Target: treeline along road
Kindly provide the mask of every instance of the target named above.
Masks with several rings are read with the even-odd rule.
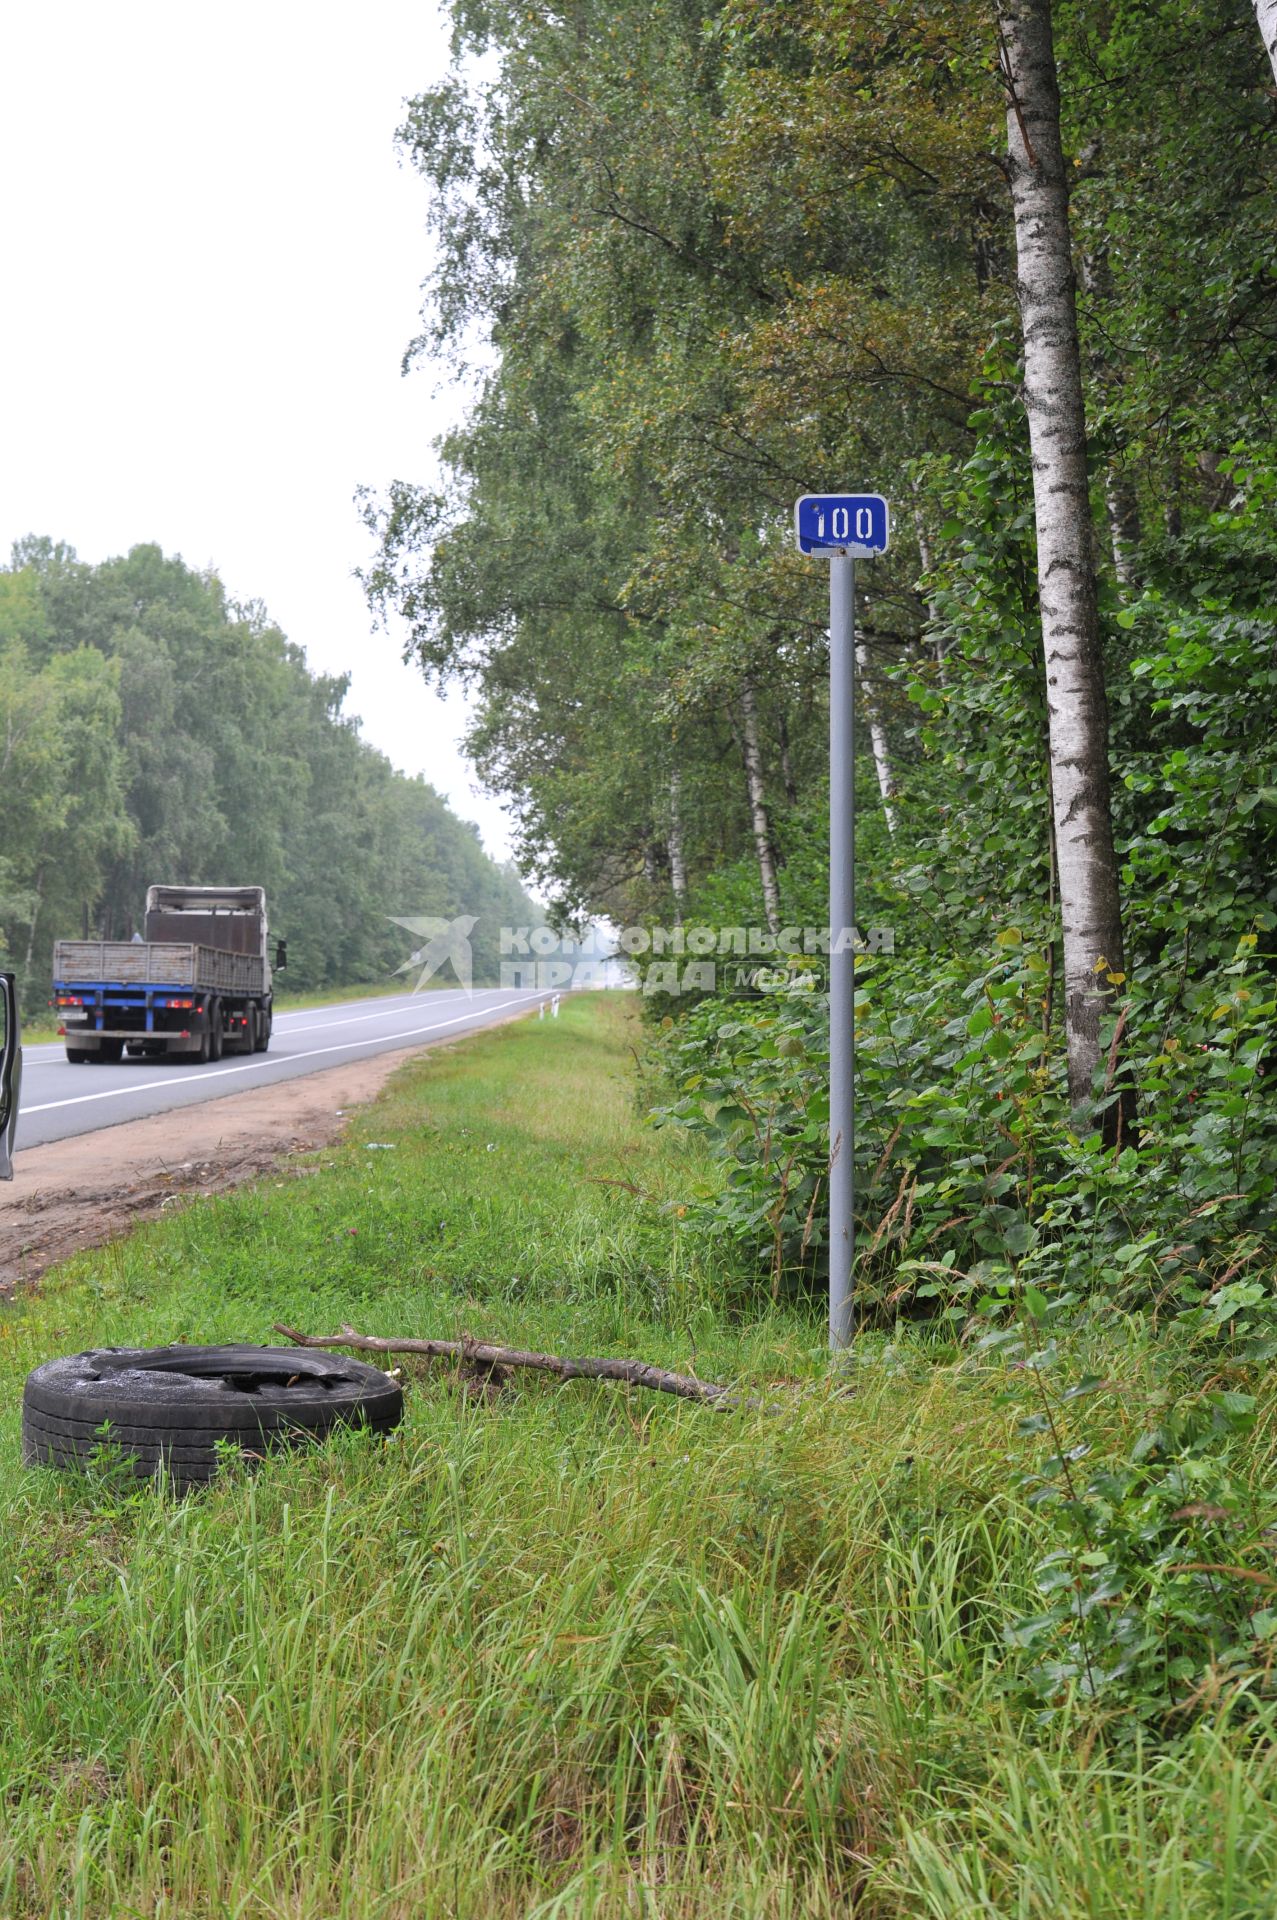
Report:
[[[475,979],[498,978],[498,929],[534,915],[516,875],[486,856],[476,829],[456,816],[428,781],[398,773],[345,712],[346,679],[311,674],[302,648],[285,637],[260,605],[233,602],[214,572],[199,572],[147,545],[93,567],[48,537],[19,540],[0,581],[0,963],[18,971],[27,1015],[45,1007],[54,941],[67,938],[129,939],[140,924],[147,887],[156,882],[265,887],[274,932],[289,939],[289,987],[307,989],[386,979],[409,950],[391,916],[476,917],[471,943]]]

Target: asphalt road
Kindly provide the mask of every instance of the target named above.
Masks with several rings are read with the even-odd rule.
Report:
[[[382,1052],[464,1035],[532,1008],[552,997],[544,991],[503,989],[477,990],[469,996],[458,988],[276,1013],[269,1053],[244,1057],[227,1055],[217,1064],[198,1065],[184,1059],[123,1061],[119,1064],[68,1064],[62,1043],[25,1046],[17,1151],[242,1091],[299,1077]]]

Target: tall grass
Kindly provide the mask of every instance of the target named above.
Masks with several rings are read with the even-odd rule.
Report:
[[[82,1258],[0,1321],[4,1400],[0,1543],[0,1914],[16,1916],[421,1920],[421,1916],[1044,1916],[1268,1914],[1277,1882],[1277,1794],[1263,1713],[1238,1730],[1216,1718],[1164,1753],[1115,1750],[1068,1716],[1040,1730],[1006,1708],[1001,1628],[1029,1602],[1036,1523],[1013,1493],[1019,1391],[1005,1372],[902,1347],[866,1356],[849,1380],[826,1378],[818,1315],[722,1306],[719,1281],[679,1242],[676,1205],[697,1169],[638,1121],[622,1008],[603,997],[425,1058],[401,1073],[340,1149],[250,1191],[192,1205],[126,1242]],[[89,1343],[268,1338],[277,1317],[324,1329],[344,1318],[378,1331],[490,1334],[562,1350],[631,1352],[721,1378],[806,1383],[783,1412],[719,1412],[603,1388],[523,1378],[491,1394],[445,1370],[413,1372],[404,1429],[386,1444],[340,1435],[319,1450],[228,1471],[211,1491],[181,1501],[138,1490],[108,1467],[84,1477],[17,1470],[19,1381],[39,1359]],[[1110,1362],[1139,1371],[1138,1347]]]

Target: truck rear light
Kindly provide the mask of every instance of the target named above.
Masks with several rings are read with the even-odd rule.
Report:
[[[78,1007],[84,1004],[83,1000],[80,996],[61,995],[57,997],[56,1004],[60,1007]]]
[[[65,1025],[62,1025],[57,1028],[57,1033],[59,1037],[64,1037],[66,1033],[66,1029]]]

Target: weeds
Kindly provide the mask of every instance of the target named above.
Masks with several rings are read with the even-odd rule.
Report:
[[[1277,1868],[1277,1804],[1261,1633],[1247,1669],[1199,1666],[1215,1695],[1184,1675],[1160,1722],[1127,1712],[1118,1684],[1089,1701],[1075,1680],[1047,1700],[1032,1676],[1077,1634],[1067,1608],[1043,1646],[1014,1644],[1051,1552],[1086,1553],[1064,1499],[1030,1500],[1046,1475],[1039,1389],[1021,1354],[914,1333],[862,1347],[850,1384],[828,1381],[820,1322],[794,1309],[724,1312],[697,1241],[678,1230],[679,1197],[713,1170],[638,1123],[626,1068],[630,1023],[618,997],[568,1001],[561,1019],[485,1036],[411,1066],[324,1175],[196,1202],[112,1250],[84,1256],[0,1321],[10,1470],[0,1493],[0,1911],[9,1917],[420,1920],[420,1915],[772,1917],[1035,1915],[1250,1915],[1267,1910]],[[88,1344],[267,1338],[274,1318],[625,1353],[724,1380],[804,1382],[783,1419],[523,1377],[480,1397],[434,1372],[410,1376],[406,1424],[385,1442],[354,1432],[225,1473],[209,1491],[178,1502],[104,1476],[16,1471],[18,1386],[37,1361]],[[1265,1564],[1271,1410],[1260,1385],[1246,1431],[1203,1412],[1200,1499],[1238,1516],[1239,1533],[1206,1516],[1176,1520],[1159,1458],[1088,1537],[1129,1570],[1148,1518],[1169,1523],[1164,1589],[1175,1635],[1200,1577],[1180,1562]],[[1064,1344],[1052,1394],[1065,1450],[1087,1441],[1086,1481],[1170,1419],[1142,1338],[1104,1336],[1103,1356]],[[1196,1379],[1203,1409],[1238,1382]],[[1066,1401],[1086,1370],[1113,1384]],[[395,1139],[395,1154],[366,1155],[363,1137]]]

